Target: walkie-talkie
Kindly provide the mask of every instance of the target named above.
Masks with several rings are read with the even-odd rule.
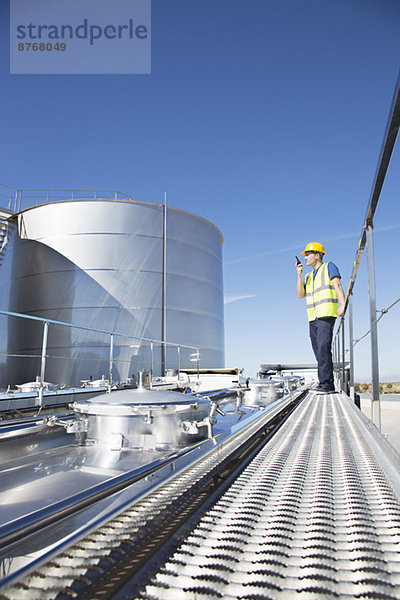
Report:
[[[300,260],[297,256],[295,256],[297,263],[296,261],[296,265],[302,265],[301,261]]]

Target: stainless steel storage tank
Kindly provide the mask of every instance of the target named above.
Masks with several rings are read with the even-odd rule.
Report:
[[[18,216],[18,233],[14,241],[9,300],[8,310],[100,329],[160,340],[165,332],[167,341],[201,348],[201,367],[223,367],[224,360],[222,253],[222,234],[213,224],[198,216],[182,210],[145,202],[105,199],[83,199],[45,204],[22,211]],[[77,385],[81,380],[108,374],[109,340],[104,336],[81,330],[52,326],[49,332],[48,360],[45,380]],[[150,345],[116,337],[114,343],[114,381],[121,381],[149,365]],[[8,329],[8,350],[15,354],[41,355],[41,324],[30,324],[14,319]],[[14,380],[1,383],[19,383],[33,379],[39,372],[38,359],[31,358],[13,361]],[[164,367],[176,365],[176,349],[167,349],[164,363],[160,346],[154,346],[154,372],[159,375]],[[192,351],[181,351],[181,367],[195,367],[190,358]],[[166,292],[163,299],[163,280]]]

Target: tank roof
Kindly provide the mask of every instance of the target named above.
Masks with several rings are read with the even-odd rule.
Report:
[[[139,200],[135,200],[131,198],[117,198],[103,197],[89,198],[81,197],[79,198],[66,198],[53,201],[50,198],[49,202],[45,199],[37,204],[23,208],[18,212],[22,213],[39,207],[53,204],[83,202],[108,202],[130,204],[139,204],[151,206],[164,207],[165,205],[161,203],[148,202]],[[197,218],[209,224],[218,232],[221,237],[222,242],[224,242],[223,234],[219,228],[213,223],[207,219],[193,212],[167,205],[167,209],[188,214]]]

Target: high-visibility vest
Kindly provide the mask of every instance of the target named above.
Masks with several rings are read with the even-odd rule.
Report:
[[[329,317],[337,317],[338,313],[338,299],[336,291],[329,276],[328,263],[324,263],[319,267],[314,279],[312,271],[308,276],[305,288],[308,320],[313,322],[316,318]]]

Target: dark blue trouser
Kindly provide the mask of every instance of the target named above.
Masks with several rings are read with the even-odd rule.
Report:
[[[325,317],[309,322],[309,329],[312,347],[318,364],[318,373],[319,383],[334,388],[332,354],[331,350],[334,324],[336,319],[335,317]]]

